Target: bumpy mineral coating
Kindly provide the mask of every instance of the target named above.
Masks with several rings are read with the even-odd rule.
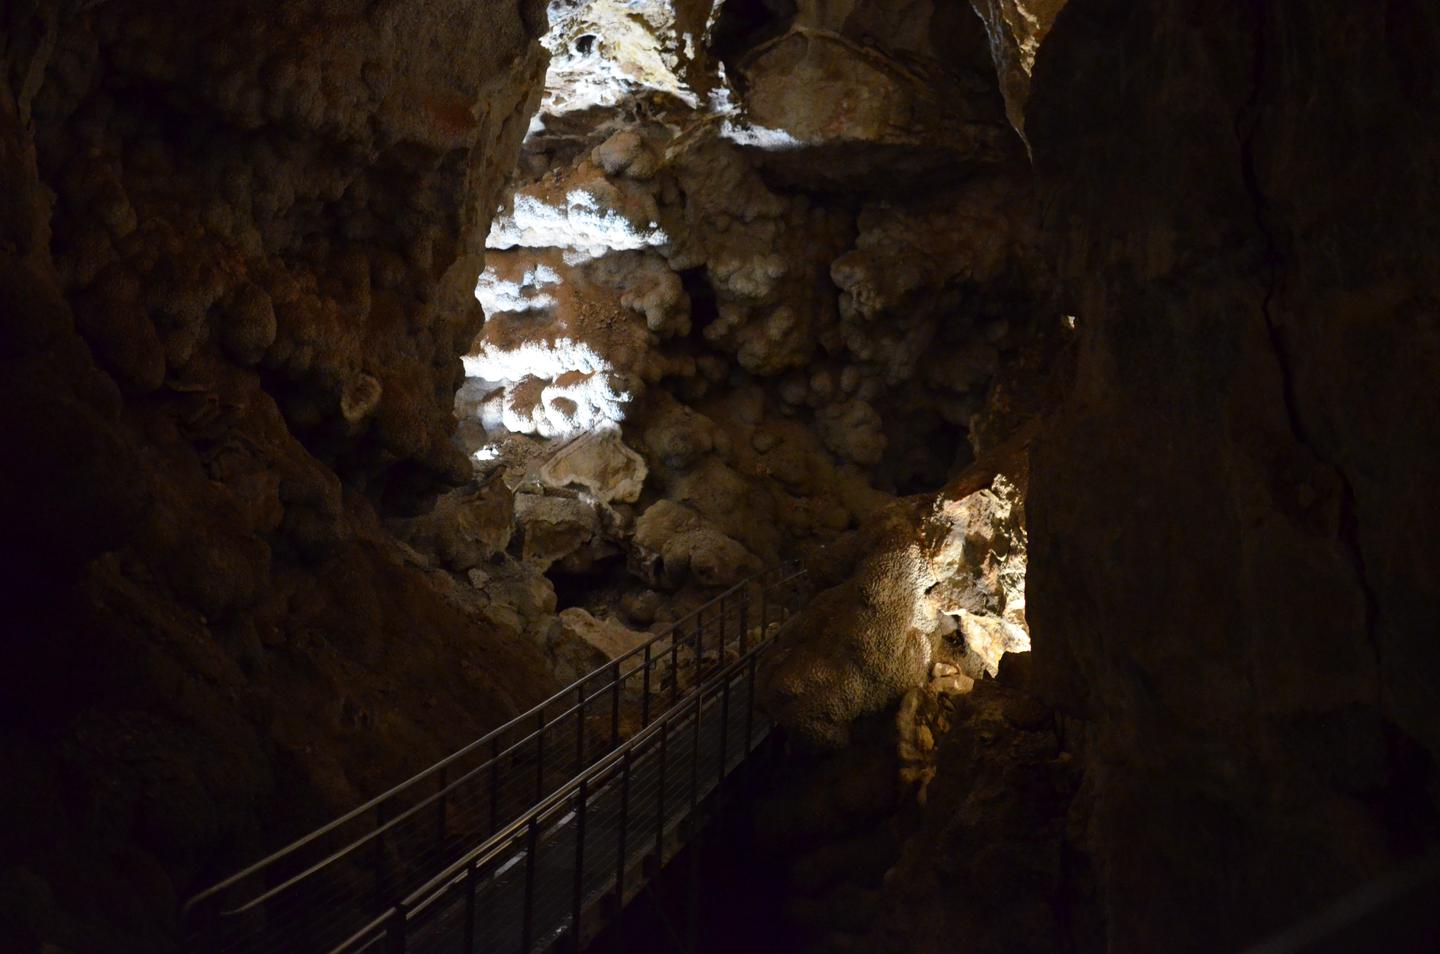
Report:
[[[817,746],[838,747],[849,741],[848,724],[857,716],[890,706],[909,688],[926,680],[933,651],[923,625],[933,623],[922,610],[927,568],[917,546],[894,539],[886,550],[861,560],[852,579],[814,597],[770,669],[765,684],[765,696],[778,721],[798,737]]]
[[[588,432],[564,446],[546,461],[538,475],[547,485],[558,488],[573,484],[585,488],[593,498],[603,503],[619,502],[633,503],[639,498],[648,471],[643,458],[624,444],[616,430],[603,430]]]
[[[788,37],[745,60],[746,94],[739,95],[703,51],[671,56],[692,12],[649,5],[614,37],[591,29],[614,12],[600,5],[557,11],[547,44],[555,55],[541,112],[529,135],[515,191],[489,234],[490,255],[475,292],[489,317],[465,359],[468,381],[457,397],[460,437],[481,476],[556,452],[563,441],[599,428],[617,435],[617,448],[644,457],[643,488],[635,498],[620,475],[581,481],[586,499],[609,501],[623,482],[627,501],[638,501],[636,536],[613,536],[632,572],[653,587],[734,581],[755,566],[840,532],[873,509],[873,502],[835,486],[869,485],[883,491],[934,488],[967,461],[962,441],[998,370],[1032,332],[1049,291],[1027,190],[1005,168],[1022,153],[1002,118],[980,23],[969,16],[939,36],[911,33],[880,50],[859,42],[868,14],[838,23],[824,10],[807,8]],[[948,159],[978,173],[935,194],[890,193],[897,170],[878,181],[863,174],[926,136]],[[852,116],[825,112],[846,97],[805,101],[810,82],[787,65],[796,55],[846,79],[885,77],[884,94]],[[839,171],[839,196],[790,187],[772,161],[810,140],[818,147],[845,146],[847,160],[813,151],[801,161]],[[943,54],[954,89],[933,84]],[[581,62],[609,64],[582,81]]]
[[[888,707],[922,687],[944,692],[967,692],[977,679],[996,676],[1001,656],[1007,653],[1030,650],[1023,612],[1025,537],[1017,487],[1001,475],[987,488],[957,497],[942,492],[925,509],[913,501],[887,509],[864,527],[848,545],[863,554],[845,580],[814,597],[767,668],[763,696],[779,722],[797,736],[819,747],[835,748],[848,742],[850,722]]]
[[[0,8],[0,307],[3,323],[0,428],[16,450],[3,475],[8,653],[0,726],[0,773],[10,794],[33,800],[6,810],[25,824],[0,857],[0,948],[155,952],[175,944],[177,899],[413,772],[544,695],[552,677],[538,648],[487,617],[458,571],[504,547],[510,520],[484,512],[490,498],[446,497],[423,535],[434,557],[400,544],[382,520],[411,515],[441,479],[470,476],[450,438],[461,357],[483,319],[472,295],[488,228],[544,76],[543,19],[536,5],[359,2],[79,4],[44,1]]]

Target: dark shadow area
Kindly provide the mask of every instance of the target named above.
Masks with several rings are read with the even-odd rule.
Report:
[[[731,80],[740,92],[745,90],[744,78],[737,66],[752,49],[783,34],[796,14],[795,0],[729,0],[723,6],[713,29],[711,49],[716,57],[724,63]]]
[[[797,950],[797,939],[789,935],[783,910],[787,893],[782,866],[756,831],[749,803],[738,799],[707,827],[698,846],[687,846],[627,905],[619,931],[612,922],[586,949],[594,954],[619,950],[631,954],[734,954],[738,952],[783,952]],[[692,903],[696,920],[692,927]]]

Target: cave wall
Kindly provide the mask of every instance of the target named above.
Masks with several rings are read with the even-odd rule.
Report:
[[[1062,332],[1039,239],[1023,144],[1007,124],[982,21],[968,9],[918,2],[892,21],[889,0],[831,7],[803,4],[782,31],[747,47],[735,33],[740,7],[726,7],[694,43],[724,52],[725,70],[707,56],[688,57],[681,8],[600,1],[552,12],[546,91],[523,144],[512,190],[492,227],[477,295],[488,317],[465,360],[468,377],[456,401],[459,439],[473,455],[478,481],[515,497],[513,529],[495,537],[500,555],[454,546],[447,561],[494,601],[510,577],[556,593],[551,603],[631,630],[617,645],[664,624],[758,566],[823,550],[901,495],[934,490],[1019,423],[1019,409],[989,398],[1004,389],[1022,404],[1027,362]],[[562,635],[549,612],[519,614],[518,624],[548,646],[568,645],[586,655],[581,627]],[[408,538],[423,550],[433,522],[423,517],[424,531]]]
[[[1083,758],[1084,786],[1070,813],[1074,833],[1096,868],[1110,951],[1223,950],[1256,938],[1435,844],[1440,726],[1431,688],[1440,674],[1440,535],[1440,412],[1440,271],[1436,256],[1440,19],[1429,4],[1123,2],[1070,0],[1038,54],[1026,122],[1057,262],[1080,332],[1073,392],[1036,441],[1031,458],[1029,611],[1041,692],[1060,708],[1067,746]]]
[[[392,539],[381,518],[411,510],[433,487],[469,477],[469,465],[450,441],[461,357],[483,318],[472,295],[490,219],[537,100],[545,66],[542,5],[456,2],[112,3],[39,1],[0,7],[0,428],[12,453],[0,476],[6,663],[0,681],[0,948],[152,951],[174,944],[178,902],[205,883],[415,770],[547,693],[551,677],[539,651],[484,620],[453,581]]]
[[[488,229],[541,91],[540,4],[302,2],[205,6],[30,0],[0,13],[0,430],[18,451],[0,472],[7,666],[0,690],[0,809],[10,821],[0,835],[0,946],[152,951],[173,944],[177,901],[194,888],[414,769],[544,694],[552,676],[538,648],[468,587],[392,535],[439,487],[471,476],[450,438],[461,363],[483,321],[472,295]],[[914,744],[953,720],[917,829],[888,837],[868,877],[904,861],[867,908],[836,892],[851,918],[907,895],[914,911],[884,926],[896,949],[941,948],[966,935],[982,949],[1212,950],[1245,942],[1435,843],[1440,726],[1427,692],[1440,670],[1436,653],[1440,319],[1436,241],[1440,16],[1417,0],[1370,3],[1069,0],[1046,36],[1057,2],[980,2],[1013,121],[1022,105],[1046,233],[1079,334],[1071,393],[1033,441],[1027,502],[1034,659],[952,713],[909,713]],[[792,58],[832,71],[880,47],[897,62],[972,63],[980,30],[947,5],[799,5],[790,39],[731,22],[723,51],[779,128],[814,120],[787,79]],[[831,142],[757,163],[771,187],[792,191],[825,166],[828,191],[892,188],[887,161],[913,160],[924,143],[901,137],[893,154]],[[942,175],[1004,158],[997,196],[1030,204],[1018,147],[988,148],[1003,119],[987,80],[984,137],[941,150]],[[856,221],[875,236],[849,259],[879,289],[911,257],[909,216],[877,207]],[[951,288],[984,224],[966,229],[957,268],[900,288],[887,321],[923,313],[910,291]],[[897,800],[894,725],[872,715],[884,812]],[[1041,405],[981,408],[996,440]],[[1017,904],[1000,919],[968,887],[981,879]],[[796,372],[793,405],[814,407],[831,390]],[[514,586],[546,616],[555,606],[530,575]],[[915,216],[938,204],[922,189]]]

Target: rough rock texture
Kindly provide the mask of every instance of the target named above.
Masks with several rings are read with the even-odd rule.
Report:
[[[1055,336],[1050,269],[1039,252],[1035,199],[1022,174],[1023,148],[1006,124],[980,20],[925,8],[898,30],[882,27],[884,4],[806,8],[774,36],[739,37],[724,11],[644,3],[620,18],[613,3],[555,7],[545,44],[553,55],[542,106],[528,133],[514,187],[489,234],[487,265],[475,291],[488,316],[465,361],[468,376],[455,401],[461,440],[483,481],[500,471],[517,496],[516,557],[573,578],[560,584],[563,600],[605,616],[637,582],[669,591],[682,603],[786,556],[811,550],[864,521],[896,491],[934,490],[970,462],[972,424],[1001,380],[1036,341]]]
[[[759,808],[760,828],[784,873],[784,903],[788,920],[784,949],[828,953],[859,950],[880,952],[949,951],[962,939],[965,949],[1004,954],[1094,948],[1097,939],[1091,876],[1078,862],[1069,843],[1067,813],[1079,783],[1077,763],[1052,712],[1027,692],[1009,670],[1029,655],[1007,657],[999,682],[987,679],[965,694],[912,690],[892,717],[868,716],[856,720],[850,744],[834,752],[793,752]]]
[[[605,619],[598,620],[584,609],[573,607],[561,611],[547,638],[547,651],[552,659],[552,665],[562,683],[568,684],[600,668],[610,661],[643,644],[650,638],[648,633],[630,629],[617,621]]]
[[[1435,115],[1440,115],[1440,15],[1422,2],[1098,0],[695,2],[556,3],[548,34],[539,5],[319,1],[196,5],[30,0],[0,10],[0,428],[16,451],[0,474],[9,633],[0,715],[0,833],[0,947],[82,950],[165,950],[181,895],[409,771],[638,640],[753,568],[801,553],[825,590],[777,657],[770,691],[798,745],[770,814],[793,879],[792,917],[823,950],[1178,951],[1239,947],[1440,842],[1440,724],[1433,701],[1440,613],[1440,356]]]
[[[614,431],[587,433],[549,458],[540,470],[540,478],[553,488],[579,484],[601,503],[633,503],[639,498],[647,472],[643,458],[625,445]]]
[[[1080,339],[1073,392],[1034,446],[1028,507],[1031,547],[1028,606],[1043,689],[1086,738],[1084,798],[1074,821],[1097,873],[1109,951],[1232,949],[1298,917],[1438,841],[1440,731],[1433,691],[1440,674],[1440,502],[1439,271],[1435,241],[1440,199],[1433,173],[1440,98],[1440,22],[1432,5],[1409,3],[1142,4],[1069,0],[1037,59],[1027,126]]]
[[[468,464],[449,442],[460,357],[482,319],[471,296],[492,211],[528,120],[544,67],[538,7],[447,3],[335,3],[18,3],[0,8],[0,426],[14,454],[2,474],[7,655],[0,695],[0,812],[0,948],[159,951],[173,945],[179,899],[209,880],[406,775],[542,695],[551,679],[538,648],[489,620],[450,575],[390,537],[380,516],[409,510],[438,481],[469,477]],[[444,562],[459,570],[506,544],[487,497],[447,497],[428,537]]]
[[[746,572],[837,538],[903,490],[934,489],[968,461],[970,421],[1049,316],[1050,272],[1038,255],[1034,195],[1018,183],[1021,146],[1006,127],[979,20],[927,6],[891,30],[884,3],[808,8],[772,35],[752,35],[705,3],[557,4],[548,34],[539,5],[333,2],[189,7],[38,0],[0,13],[0,311],[0,424],[23,453],[0,479],[7,526],[5,608],[18,634],[0,711],[0,769],[11,779],[4,808],[34,823],[3,838],[3,937],[79,950],[165,948],[180,897],[492,724],[619,639],[611,609],[652,630]],[[603,621],[565,630],[592,655],[580,663],[556,656],[557,608]]]
[[[1002,93],[1005,99],[1007,116],[1018,133],[1025,136],[1025,109],[1036,56],[1053,23],[1068,0],[971,0],[972,5],[985,24]]]
[[[901,716],[913,722],[913,693],[926,688],[947,692],[967,692],[978,678],[996,676],[1002,655],[1031,649],[1024,616],[1025,538],[1020,490],[1003,476],[993,477],[992,486],[972,491],[974,476],[967,474],[936,496],[906,499],[878,514],[815,569],[819,578],[841,574],[844,580],[815,595],[780,645],[765,661],[762,702],[794,737],[821,748],[846,745],[854,719],[886,710],[905,698]]]
[[[851,578],[818,594],[808,605],[795,631],[768,661],[762,695],[780,723],[815,745],[838,747],[849,741],[849,725],[856,717],[880,710],[897,701],[906,690],[924,683],[933,657],[931,634],[941,628],[937,613],[924,594],[935,580],[915,538],[914,524],[901,513],[887,515],[879,527],[868,527],[862,556]]]

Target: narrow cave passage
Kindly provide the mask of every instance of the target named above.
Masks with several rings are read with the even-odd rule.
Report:
[[[858,891],[873,905],[879,859],[893,863],[938,770],[935,742],[961,720],[954,700],[998,676],[1003,655],[1026,651],[1024,473],[1015,436],[1041,412],[1072,335],[1054,312],[1052,278],[1039,248],[1022,144],[1007,125],[979,18],[946,24],[945,47],[969,51],[958,63],[928,62],[929,80],[968,91],[943,114],[897,118],[929,95],[898,63],[933,47],[895,35],[875,54],[858,47],[859,27],[828,34],[789,22],[796,12],[738,7],[689,40],[683,12],[658,6],[636,19],[601,1],[552,13],[546,92],[522,147],[518,171],[489,235],[486,266],[475,290],[487,319],[465,359],[467,378],[456,399],[459,440],[484,491],[457,490],[452,521],[483,506],[506,525],[467,573],[479,600],[544,649],[563,684],[684,619],[686,612],[759,568],[800,557],[815,576],[816,602],[765,661],[761,703],[808,769],[784,775],[792,799],[808,800],[839,751],[863,752],[881,769],[858,798],[864,823],[890,826],[891,845],[861,855],[856,874],[796,894],[797,872],[857,837],[856,818],[833,818],[798,842],[760,831],[758,791],[732,811],[730,837],[707,828],[700,872],[686,873],[697,845],[685,844],[637,901],[627,944],[665,949],[694,883],[707,896],[746,890],[745,899],[703,906],[705,945],[783,951],[823,939],[826,907]],[[884,116],[829,115],[830,100],[803,98],[808,82],[829,76],[834,98],[881,83],[895,101]],[[991,124],[988,145],[946,140],[937,133],[962,110]],[[725,917],[728,904],[755,912],[752,924]]]
[[[1038,247],[1021,142],[1007,126],[980,19],[945,20],[945,40],[895,37],[878,60],[866,59],[843,30],[810,49],[815,27],[790,24],[794,10],[730,9],[699,32],[685,12],[659,6],[635,20],[605,2],[552,10],[546,91],[522,147],[518,172],[488,238],[486,265],[476,290],[487,319],[465,359],[467,377],[457,396],[458,439],[491,497],[511,496],[515,524],[477,564],[454,568],[474,573],[482,598],[514,607],[524,600],[506,588],[557,589],[558,606],[584,627],[643,633],[760,566],[823,551],[904,497],[938,493],[1038,412],[1064,331],[1054,319],[1050,276]],[[919,79],[899,74],[896,57],[932,54],[936,45],[968,53],[931,78],[969,91],[951,107],[988,122],[985,148],[957,140],[939,151],[904,146],[946,125],[945,115],[912,117],[903,135],[873,117],[825,116],[831,100],[795,101],[810,76],[835,73],[833,97],[880,82],[899,113],[930,96]],[[541,642],[575,640],[574,627],[557,636],[543,615],[521,621]],[[1023,627],[1023,571],[1010,581],[1013,624]],[[948,612],[989,612],[975,594]],[[896,157],[918,172],[909,182],[893,175]]]
[[[33,954],[595,949],[1020,954],[1208,954],[1213,951],[1440,950],[1440,641],[1440,261],[1436,261],[1440,16],[1420,0],[1117,3],[1113,0],[521,0],[517,2],[28,0],[0,6],[0,428],[10,453],[0,472],[0,604],[6,631],[0,720],[0,950]]]

